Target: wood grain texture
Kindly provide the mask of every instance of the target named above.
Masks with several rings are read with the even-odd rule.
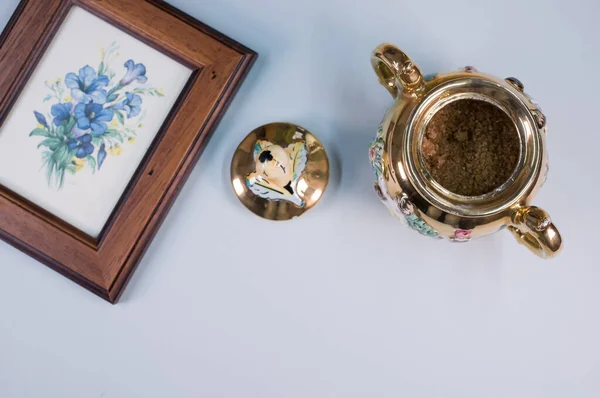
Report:
[[[0,38],[0,126],[3,122],[71,7],[76,6],[83,8],[193,69],[191,78],[137,170],[99,238],[93,239],[13,192],[0,186],[0,237],[4,240],[107,300],[115,303],[151,241],[200,155],[211,134],[256,57],[255,53],[160,0],[22,0]]]

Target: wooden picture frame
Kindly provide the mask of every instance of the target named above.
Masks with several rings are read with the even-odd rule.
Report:
[[[0,238],[67,277],[111,303],[116,302],[200,155],[211,134],[256,57],[256,53],[160,0],[22,0],[0,37],[0,128],[5,121],[27,82],[71,8],[78,6],[192,69],[192,75],[142,161],[100,235],[93,238],[8,189],[0,185]]]

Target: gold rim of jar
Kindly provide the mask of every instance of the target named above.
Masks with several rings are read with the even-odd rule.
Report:
[[[523,201],[535,188],[541,168],[543,156],[543,142],[528,104],[529,100],[502,80],[474,76],[469,77],[453,79],[440,84],[431,89],[413,111],[406,128],[407,135],[404,141],[404,152],[407,176],[419,194],[430,203],[448,213],[464,216],[484,216],[499,213]],[[466,196],[453,193],[435,181],[427,169],[421,151],[421,146],[426,127],[436,112],[453,102],[467,99],[484,101],[497,107],[507,114],[513,122],[519,137],[520,145],[520,153],[515,169],[507,181],[495,189],[485,194],[477,196]]]

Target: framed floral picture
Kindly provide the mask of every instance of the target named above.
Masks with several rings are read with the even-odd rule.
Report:
[[[220,116],[254,60],[255,53],[159,0],[28,0],[21,3],[2,35],[0,43],[0,237],[40,260],[111,302],[115,302],[196,160]]]
[[[0,184],[25,198],[94,238],[98,237],[130,180],[192,74],[191,69],[122,31],[80,7],[76,6],[71,8],[0,129]],[[18,174],[11,168],[15,164],[21,164]]]

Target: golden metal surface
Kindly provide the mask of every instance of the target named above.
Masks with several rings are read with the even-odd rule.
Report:
[[[513,225],[508,226],[509,231],[514,235],[518,242],[524,245],[535,254],[543,258],[547,258],[555,256],[561,249],[562,245],[562,239],[559,232],[552,223],[549,215],[543,210],[534,206],[526,206],[520,208],[514,212],[512,217]]]
[[[495,232],[506,227],[523,244],[540,257],[547,258],[555,256],[562,249],[562,238],[546,212],[529,204],[545,180],[548,163],[546,151],[546,119],[539,106],[525,93],[523,84],[516,78],[499,79],[479,72],[471,66],[456,71],[423,76],[418,66],[401,50],[390,44],[382,44],[373,51],[371,63],[382,84],[396,100],[384,117],[376,138],[370,149],[370,157],[378,179],[375,191],[394,215],[407,220],[410,227],[425,235],[457,242],[463,242]],[[432,178],[425,166],[421,152],[421,144],[426,126],[436,112],[452,102],[465,99],[485,101],[504,111],[514,123],[520,139],[519,163],[509,180],[491,192],[478,196],[462,196],[449,191]]]
[[[300,126],[288,123],[272,123],[256,128],[243,140],[234,153],[231,165],[231,180],[234,191],[242,203],[256,215],[271,220],[287,220],[302,215],[316,204],[322,196],[327,186],[329,178],[329,162],[324,147],[315,136]]]

